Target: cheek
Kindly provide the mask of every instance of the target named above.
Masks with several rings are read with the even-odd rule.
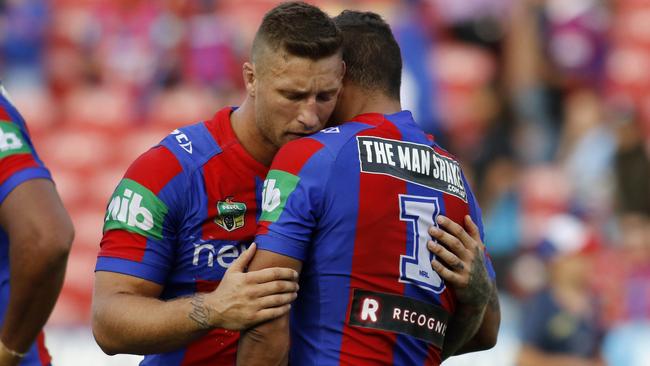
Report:
[[[318,111],[319,119],[323,122],[327,121],[334,110],[336,103],[335,101],[330,101],[319,106]]]

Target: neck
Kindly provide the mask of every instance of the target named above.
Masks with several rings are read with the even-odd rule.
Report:
[[[233,130],[240,143],[249,154],[256,160],[266,166],[270,166],[274,156],[277,152],[277,148],[261,134],[256,124],[253,104],[248,96],[236,111],[231,114],[231,122]]]
[[[344,98],[347,100],[352,101],[349,108],[346,113],[345,120],[351,119],[355,116],[362,114],[369,113],[392,114],[400,112],[402,109],[399,99],[395,99],[388,96],[382,92],[370,92],[367,90],[353,86],[346,86]]]

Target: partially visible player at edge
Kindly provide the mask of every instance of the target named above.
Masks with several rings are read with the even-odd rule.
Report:
[[[0,366],[21,365],[25,366],[50,365],[51,358],[45,346],[42,329],[52,310],[60,292],[64,277],[67,260],[74,233],[71,221],[57,193],[49,171],[40,160],[30,139],[25,122],[8,98],[4,87],[0,84],[0,289]]]
[[[491,347],[495,343],[500,319],[492,266],[484,251],[480,210],[456,160],[427,136],[400,103],[401,55],[389,27],[377,14],[346,11],[334,19],[344,36],[343,53],[347,68],[343,89],[333,119],[351,121],[285,145],[276,156],[266,180],[256,244],[259,248],[250,266],[251,270],[280,265],[300,271],[300,294],[292,307],[290,323],[287,315],[246,331],[240,340],[237,364],[249,366],[285,364],[289,360],[292,365],[438,365],[450,355]],[[428,240],[428,231],[438,242]],[[436,254],[432,261],[428,247]]]
[[[342,38],[331,18],[316,7],[301,2],[289,2],[275,7],[266,14],[254,40],[251,61],[242,66],[247,95],[240,108],[222,108],[211,120],[178,129],[135,161],[117,187],[108,206],[99,256],[97,261],[93,305],[93,332],[98,343],[107,354],[130,353],[146,355],[141,365],[234,365],[239,330],[286,313],[297,292],[297,272],[283,268],[243,272],[254,253],[253,248],[246,251],[237,259],[254,237],[263,182],[274,154],[285,142],[317,132],[325,125],[334,107],[341,87],[344,70],[340,49]]]

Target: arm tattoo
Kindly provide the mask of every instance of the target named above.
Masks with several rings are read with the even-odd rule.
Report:
[[[209,318],[209,309],[205,306],[204,299],[205,294],[198,293],[191,296],[190,304],[192,305],[192,310],[190,314],[189,313],[189,318],[195,322],[201,329],[210,329]]]

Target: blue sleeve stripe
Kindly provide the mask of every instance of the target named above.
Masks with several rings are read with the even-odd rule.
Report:
[[[154,282],[160,285],[164,285],[165,282],[166,272],[155,266],[149,265],[145,263],[132,261],[125,259],[113,257],[98,257],[95,271],[103,271],[124,274]]]
[[[305,243],[295,240],[289,238],[270,231],[266,234],[256,236],[255,241],[257,245],[258,249],[265,250],[290,257],[304,262],[306,258]]]
[[[22,183],[29,180],[42,178],[52,180],[50,173],[46,168],[42,167],[33,167],[20,170],[9,177],[5,182],[0,185],[0,203],[2,203],[12,190]]]

